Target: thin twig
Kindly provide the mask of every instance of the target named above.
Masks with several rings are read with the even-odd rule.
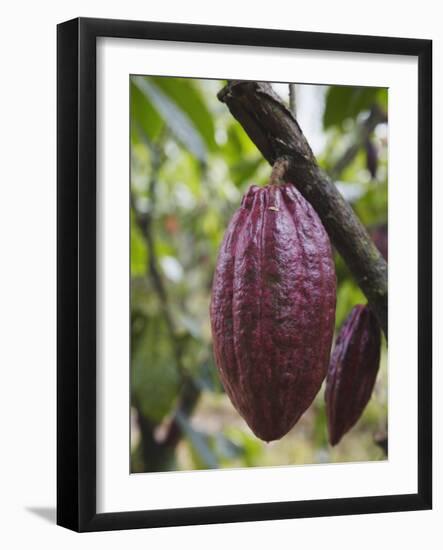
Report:
[[[295,84],[290,82],[289,87],[289,108],[294,117],[296,117],[296,93]]]
[[[334,181],[338,179],[342,173],[351,163],[354,160],[360,149],[367,141],[377,125],[387,121],[387,115],[375,104],[371,109],[368,117],[358,127],[355,141],[351,144],[328,172],[329,177]]]

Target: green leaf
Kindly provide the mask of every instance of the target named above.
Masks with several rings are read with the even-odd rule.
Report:
[[[151,103],[135,84],[132,77],[130,86],[131,104],[131,139],[136,143],[140,141],[139,130],[141,129],[151,141],[154,141],[159,135],[164,123],[161,117]]]
[[[337,294],[336,321],[336,330],[340,329],[344,321],[353,307],[358,304],[365,304],[367,301],[359,287],[355,284],[353,280],[349,279],[343,282],[339,287]]]
[[[325,129],[335,126],[342,127],[343,122],[349,118],[354,118],[362,111],[370,109],[373,104],[377,101],[377,95],[379,92],[380,88],[371,88],[340,86],[331,86],[327,92],[325,108],[323,118],[323,125]]]
[[[388,108],[388,88],[380,88],[378,89],[377,98],[378,102],[382,109],[386,112],[387,112]]]
[[[207,148],[194,124],[190,119],[187,114],[183,112],[177,104],[164,94],[162,90],[147,78],[140,76],[133,76],[133,83],[142,93],[147,101],[152,104],[165,121],[177,139],[192,153],[202,162],[206,162],[207,154]]]
[[[237,186],[241,186],[246,183],[251,183],[251,180],[254,175],[263,162],[263,158],[260,156],[253,156],[255,157],[242,159],[235,163],[230,166],[231,176],[234,182]]]
[[[138,276],[146,274],[147,258],[147,251],[144,239],[139,228],[131,215],[131,228],[130,251],[131,276]]]
[[[244,159],[246,155],[257,155],[257,148],[243,128],[237,121],[231,121],[227,129],[227,138],[226,143],[222,146],[222,151],[225,157],[229,159],[230,163],[234,163]]]
[[[358,216],[364,225],[369,226],[373,224],[386,221],[387,216],[388,194],[388,188],[387,181],[369,185],[367,193],[360,198],[353,206]]]
[[[177,396],[179,385],[179,377],[171,344],[163,318],[152,318],[147,321],[144,332],[132,354],[132,388],[143,414],[156,422],[160,422],[164,416],[171,411]]]
[[[215,132],[213,118],[199,89],[197,88],[195,80],[183,78],[161,77],[152,77],[151,80],[160,89],[173,101],[178,105],[183,112],[187,114],[205,141],[207,148],[212,151],[216,149],[216,145],[214,136]]]

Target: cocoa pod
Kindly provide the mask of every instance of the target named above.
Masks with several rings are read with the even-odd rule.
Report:
[[[336,297],[336,277],[329,239],[319,218],[311,206],[291,183],[280,185],[269,185],[263,188],[252,186],[244,197],[240,208],[229,223],[218,257],[213,283],[210,311],[215,361],[224,387],[234,406],[258,438],[267,441],[279,439],[290,430],[314,399],[326,375],[333,335]]]
[[[372,180],[376,179],[378,164],[378,152],[376,147],[374,143],[369,138],[365,141],[366,161],[366,167],[370,174]]]
[[[381,224],[373,227],[370,231],[370,235],[380,252],[386,261],[388,261],[388,228],[387,224]]]
[[[351,429],[358,420],[371,397],[379,367],[380,359],[381,337],[379,324],[372,310],[366,305],[357,305],[351,311],[344,323],[336,340],[327,375],[325,396],[329,438],[331,445],[336,445],[345,433]]]

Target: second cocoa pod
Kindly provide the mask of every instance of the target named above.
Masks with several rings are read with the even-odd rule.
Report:
[[[329,239],[317,214],[291,183],[280,185],[252,186],[244,197],[240,208],[234,215],[228,227],[219,254],[214,277],[210,310],[215,360],[223,385],[234,406],[259,438],[268,441],[279,439],[288,432],[311,403],[319,390],[326,374],[334,328],[336,293],[336,277]]]
[[[351,311],[338,334],[328,370],[325,395],[329,437],[331,445],[336,445],[345,433],[350,430],[360,417],[371,396],[379,368],[381,343],[381,332],[377,319],[368,305],[357,305]]]
[[[370,235],[380,252],[386,261],[388,260],[388,228],[387,224],[380,224],[371,228]]]

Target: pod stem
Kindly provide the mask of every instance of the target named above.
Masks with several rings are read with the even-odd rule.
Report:
[[[272,167],[270,178],[270,185],[281,185],[287,182],[285,177],[289,167],[289,160],[283,157],[278,157],[275,161]]]

